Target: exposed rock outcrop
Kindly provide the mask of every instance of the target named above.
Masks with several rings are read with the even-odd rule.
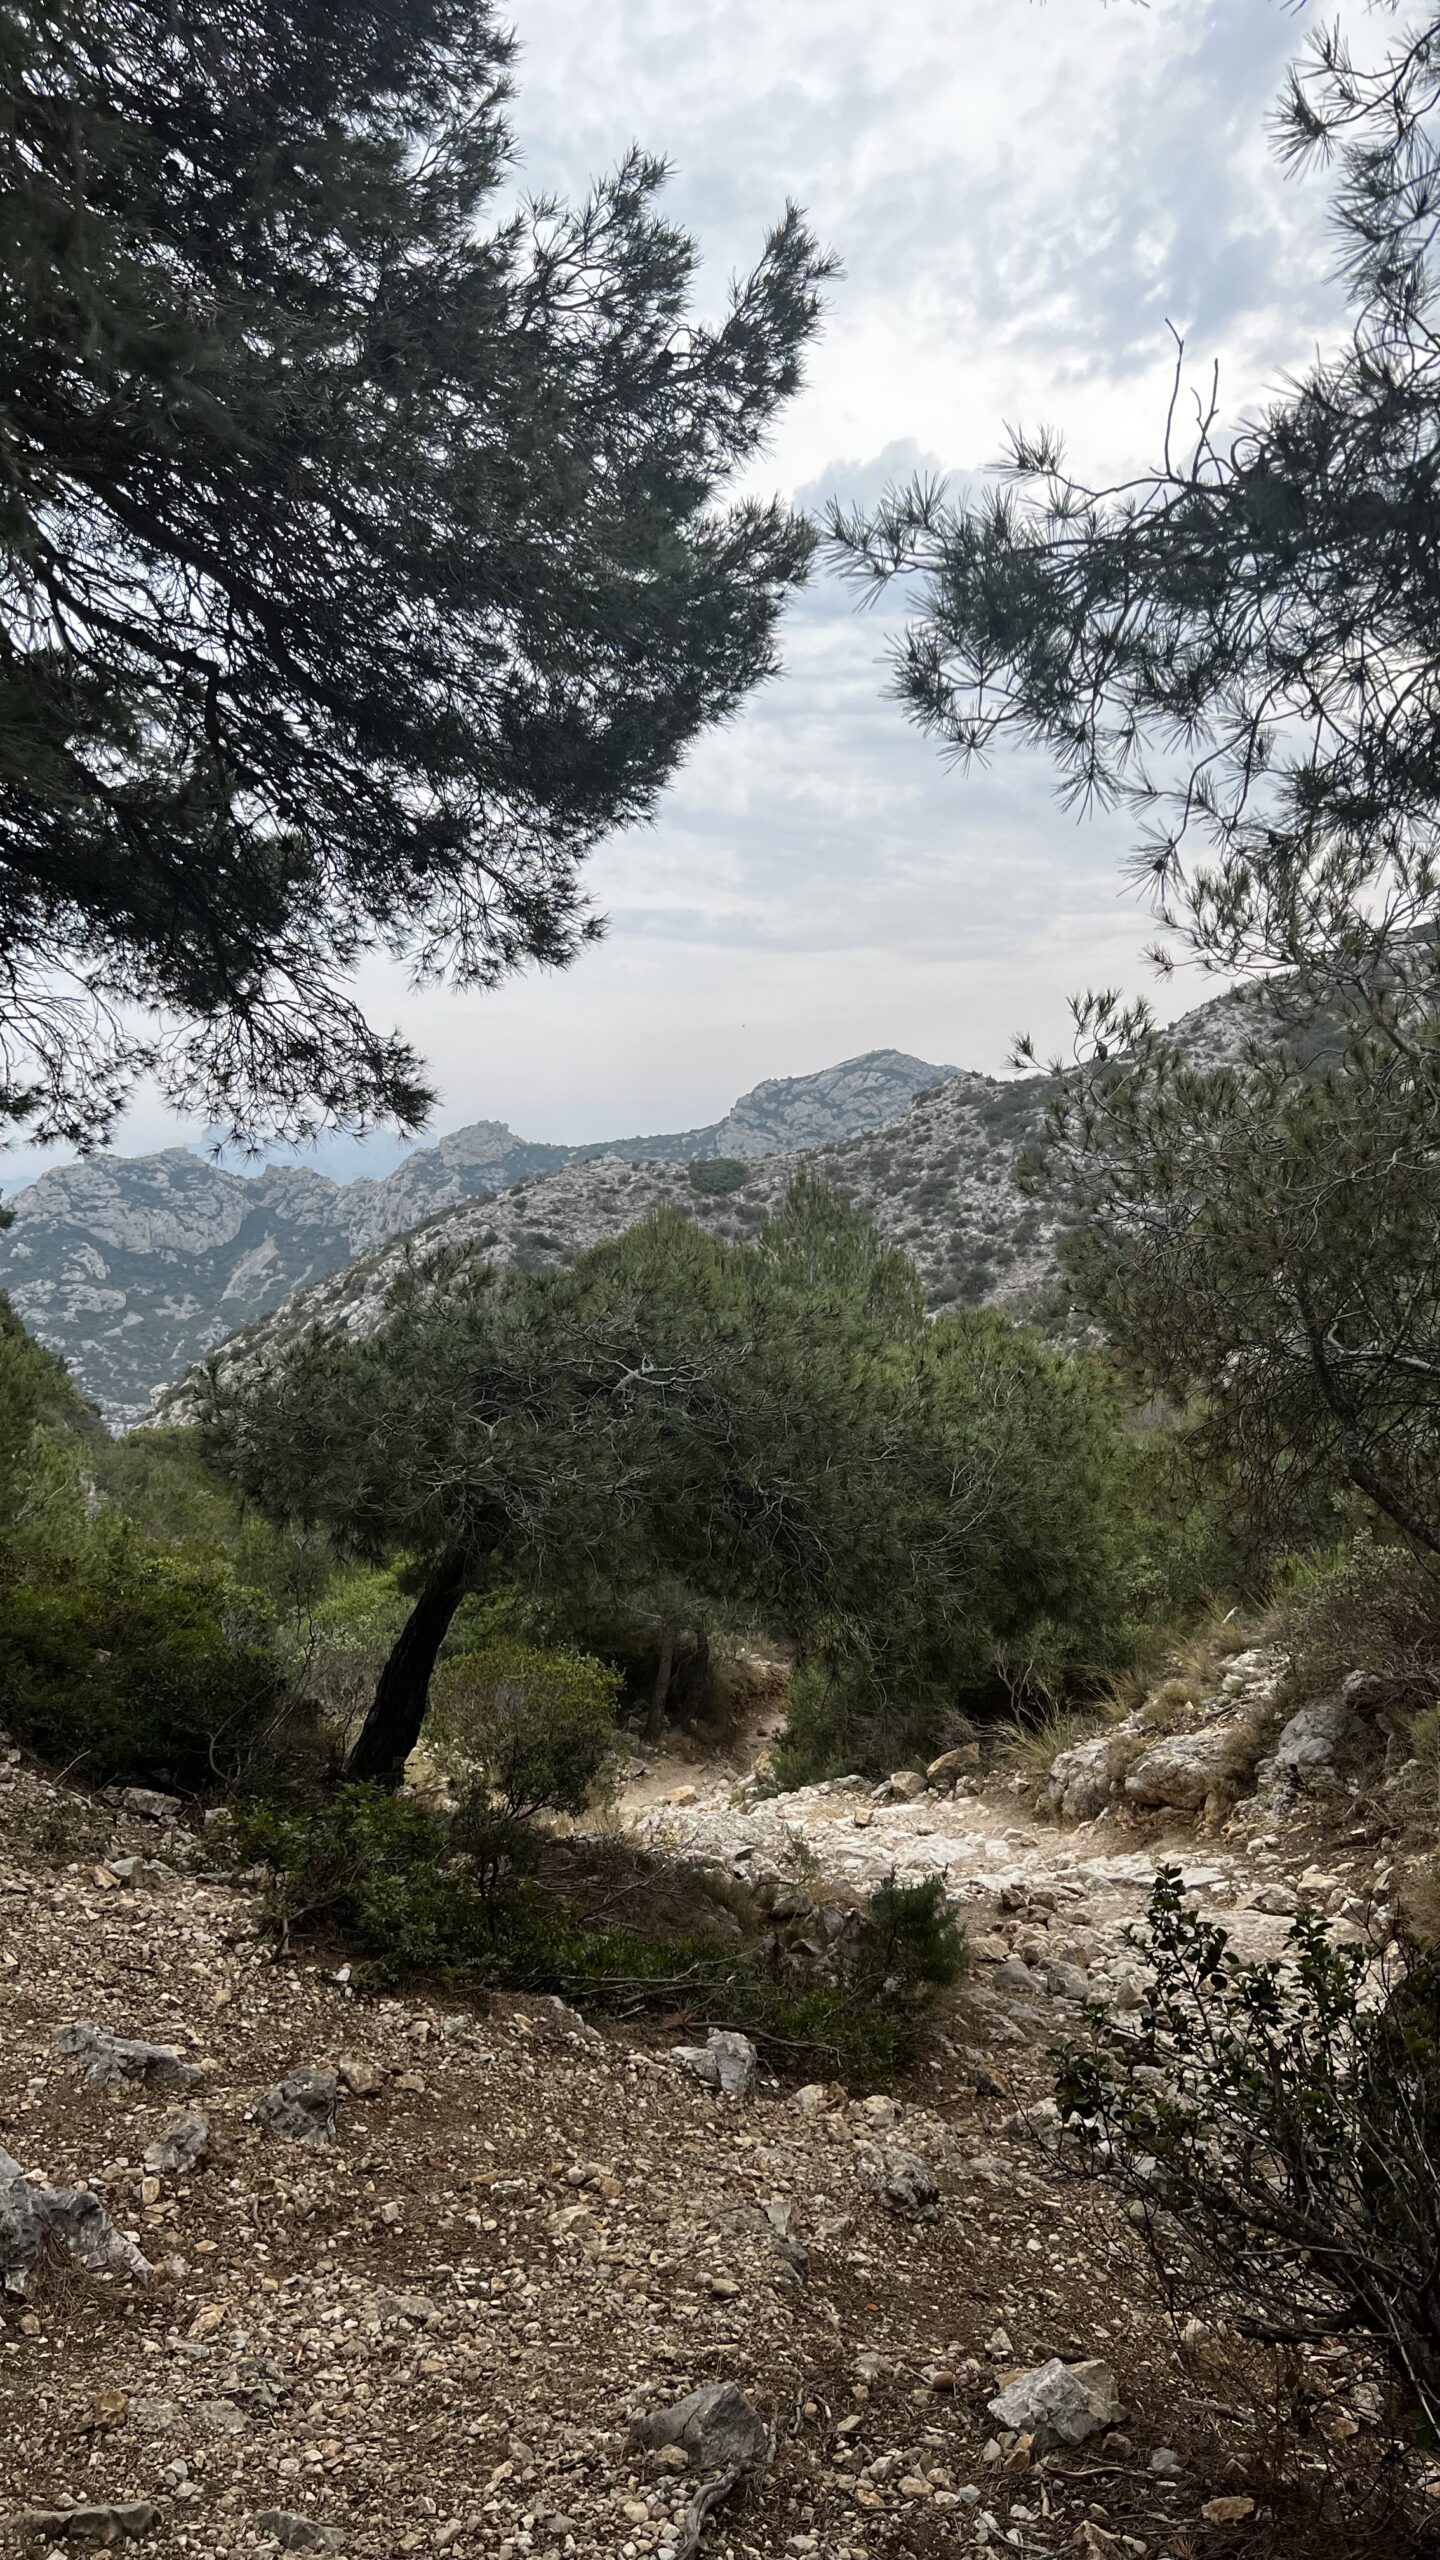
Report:
[[[98,2196],[85,2187],[58,2187],[27,2178],[17,2161],[0,2149],[0,2291],[24,2296],[31,2289],[48,2244],[58,2246],[92,2272],[113,2270],[145,2283],[153,2271],[136,2244],[116,2228]]]

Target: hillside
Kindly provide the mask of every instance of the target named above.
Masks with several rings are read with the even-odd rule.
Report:
[[[718,1162],[720,1190],[702,1164],[629,1163],[613,1155],[534,1176],[495,1197],[447,1211],[346,1268],[299,1291],[261,1324],[236,1334],[220,1353],[223,1364],[264,1355],[308,1324],[338,1324],[362,1334],[380,1320],[391,1283],[407,1265],[423,1271],[456,1253],[534,1272],[563,1267],[586,1247],[620,1234],[661,1207],[672,1207],[724,1241],[744,1241],[779,1202],[798,1168],[808,1166],[866,1210],[882,1234],[915,1260],[932,1311],[954,1303],[1021,1303],[1053,1279],[1056,1215],[1021,1195],[1014,1176],[1015,1151],[1038,1118],[1044,1079],[1006,1083],[962,1073],[915,1099],[899,1121],[831,1146]],[[161,1395],[156,1411],[166,1415],[183,1410],[183,1388]]]
[[[443,1212],[530,1179],[603,1158],[633,1165],[659,1159],[680,1166],[715,1157],[759,1159],[778,1149],[821,1146],[890,1123],[915,1093],[954,1071],[892,1050],[880,1050],[801,1078],[764,1081],[705,1128],[568,1147],[527,1141],[501,1122],[480,1121],[416,1151],[388,1177],[338,1184],[304,1166],[276,1164],[244,1177],[181,1148],[139,1158],[99,1157],[50,1171],[8,1201],[15,1223],[0,1239],[0,1284],[38,1338],[65,1359],[78,1383],[116,1424],[139,1419],[155,1393],[229,1335],[265,1316],[292,1294]]]
[[[798,1168],[809,1167],[865,1211],[885,1238],[909,1254],[920,1274],[929,1310],[979,1302],[1030,1310],[1055,1281],[1059,1206],[1022,1194],[1014,1173],[1018,1151],[1040,1125],[1050,1079],[1039,1074],[1005,1081],[962,1071],[920,1093],[889,1123],[832,1143],[713,1163],[636,1163],[612,1154],[531,1176],[493,1198],[455,1208],[297,1293],[261,1325],[240,1331],[225,1348],[224,1362],[261,1357],[310,1323],[335,1323],[362,1335],[378,1322],[394,1279],[407,1265],[423,1271],[456,1253],[533,1271],[562,1267],[588,1246],[617,1235],[663,1206],[674,1208],[726,1242],[744,1240],[779,1202]],[[1222,1065],[1256,1026],[1255,1002],[1223,994],[1182,1019],[1176,1034],[1198,1067]],[[183,1389],[159,1398],[157,1412],[176,1417],[187,1408]]]
[[[746,2095],[717,2095],[673,2052],[681,2021],[587,2023],[560,2002],[409,1981],[377,1997],[320,1941],[293,1948],[269,1936],[256,1874],[227,1868],[224,1830],[155,1795],[97,1798],[27,1767],[0,1739],[0,2205],[0,2269],[0,2520],[30,2550],[134,2540],[150,2560],[246,2560],[280,2546],[377,2560],[448,2551],[454,2560],[678,2560],[706,2467],[636,2443],[630,2424],[710,2384],[738,2388],[766,2430],[761,2452],[697,2537],[713,2559],[937,2560],[986,2548],[1094,2560],[1251,2551],[1290,2560],[1338,2547],[1309,2535],[1309,2499],[1342,2464],[1363,2482],[1383,2401],[1364,2343],[1330,2341],[1275,2365],[1244,2345],[1210,2297],[1203,2321],[1169,2316],[1123,2193],[1075,2176],[1050,2129],[1053,2040],[1080,2027],[1084,2000],[1128,2002],[1145,1889],[1165,1853],[1182,1857],[1198,1894],[1251,1952],[1279,1952],[1301,1865],[1231,1842],[1042,1830],[1003,1783],[873,1809],[846,1785],[758,1803],[701,1766],[645,1824],[658,1871],[670,1828],[680,1853],[793,1883],[796,1832],[811,1845],[811,1913],[842,1911],[854,1856],[941,1876],[969,1926],[974,1963],[908,2084],[873,2097],[817,2077],[813,2049],[766,2066]],[[103,2218],[26,2265],[23,2220],[75,2186]],[[1318,1885],[1368,1914],[1377,1857],[1350,1847]],[[1039,2413],[1058,2357],[1084,2402],[1057,2436]],[[318,2104],[297,2119],[273,2108],[276,2083],[303,2074]],[[1276,2391],[1297,2449],[1273,2476]]]

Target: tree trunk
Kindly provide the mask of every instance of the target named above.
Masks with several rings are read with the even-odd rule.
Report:
[[[392,1788],[399,1786],[408,1757],[420,1735],[427,1706],[430,1680],[441,1645],[467,1587],[465,1560],[453,1555],[445,1559],[416,1602],[385,1663],[363,1729],[347,1760],[345,1774],[350,1780],[371,1780]]]
[[[659,1741],[663,1735],[675,1654],[676,1632],[673,1626],[667,1624],[661,1631],[659,1660],[645,1733],[645,1740],[653,1743]]]

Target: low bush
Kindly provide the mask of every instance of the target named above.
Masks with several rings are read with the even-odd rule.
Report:
[[[965,1969],[965,1941],[936,1878],[912,1889],[889,1882],[872,1896],[834,1980],[807,1983],[783,1972],[773,1950],[724,1944],[703,1928],[648,1930],[592,1915],[535,1872],[541,1843],[511,1816],[469,1802],[451,1824],[413,1799],[349,1785],[307,1810],[254,1804],[237,1816],[240,1854],[272,1867],[272,1920],[283,1932],[324,1927],[337,1931],[364,1961],[362,1979],[378,1984],[418,1974],[493,1988],[558,1994],[580,2005],[629,2015],[659,2010],[700,2027],[725,2026],[749,2034],[776,2058],[862,2086],[889,2080],[911,2058],[932,2000]]]
[[[201,1795],[270,1770],[277,1755],[308,1751],[311,1740],[268,1643],[246,1625],[243,1598],[224,1568],[146,1549],[117,1525],[112,1534],[95,1536],[79,1556],[30,1559],[24,1576],[0,1583],[0,1688],[6,1726],[18,1742],[94,1784],[139,1780]]]
[[[509,1637],[450,1657],[433,1680],[426,1741],[441,1765],[470,1775],[514,1817],[530,1816],[542,1810],[580,1815],[614,1756],[620,1676],[595,1657],[557,1646],[536,1646]]]
[[[691,1187],[703,1197],[717,1197],[732,1194],[744,1186],[754,1170],[753,1165],[743,1160],[719,1157],[712,1159],[695,1159],[689,1164],[688,1177]]]
[[[1243,2330],[1289,2344],[1349,2334],[1370,2339],[1389,2362],[1397,2386],[1433,2442],[1440,2423],[1440,2033],[1440,1955],[1416,1951],[1407,1972],[1375,2003],[1364,1948],[1334,1943],[1320,1915],[1302,1912],[1293,1925],[1284,1961],[1242,1963],[1223,1932],[1188,1909],[1178,1869],[1158,1877],[1148,1916],[1149,1995],[1136,2026],[1110,2025],[1097,2048],[1065,2056],[1056,2095],[1089,2151],[1138,2196],[1157,2261],[1171,2283],[1213,2296],[1218,2278]]]
[[[881,1776],[903,1767],[924,1768],[942,1752],[972,1738],[974,1727],[963,1709],[936,1689],[911,1687],[894,1696],[863,1663],[815,1656],[799,1664],[789,1684],[785,1725],[771,1752],[771,1769],[776,1786],[786,1790],[849,1774]]]
[[[1362,1667],[1394,1682],[1397,1691],[1419,1710],[1440,1698],[1440,1565],[1410,1548],[1380,1540],[1364,1529],[1345,1547],[1306,1566],[1281,1605],[1280,1630],[1300,1691],[1314,1696],[1337,1687],[1346,1673]]]

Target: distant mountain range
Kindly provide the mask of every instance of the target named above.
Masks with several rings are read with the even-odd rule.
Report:
[[[682,1155],[675,1141],[649,1140],[531,1174],[489,1198],[453,1206],[307,1286],[226,1343],[218,1356],[223,1367],[263,1366],[307,1326],[331,1324],[362,1335],[381,1321],[392,1284],[404,1270],[444,1272],[473,1258],[536,1272],[563,1267],[588,1246],[623,1232],[664,1204],[728,1241],[753,1235],[803,1165],[855,1202],[916,1264],[930,1311],[989,1302],[1044,1321],[1053,1311],[1061,1204],[1020,1192],[1016,1156],[1041,1127],[1052,1079],[1039,1074],[1007,1081],[880,1054],[789,1085],[763,1086],[705,1138],[716,1146]],[[1191,1066],[1206,1070],[1234,1062],[1246,1039],[1274,1037],[1256,990],[1221,995],[1183,1017],[1173,1034]],[[183,1379],[156,1401],[156,1418],[184,1419],[192,1407]],[[719,1134],[762,1131],[768,1145],[719,1146]],[[821,1135],[853,1108],[865,1118],[847,1134]],[[890,1078],[898,1099],[884,1119],[879,1114]],[[779,1144],[788,1125],[806,1130],[802,1143]]]
[[[385,1177],[339,1184],[303,1165],[272,1164],[253,1176],[234,1174],[182,1148],[134,1158],[103,1155],[52,1170],[7,1200],[15,1222],[0,1238],[0,1284],[35,1335],[65,1359],[77,1383],[117,1425],[141,1419],[155,1394],[238,1329],[251,1327],[308,1284],[318,1284],[421,1226],[491,1200],[505,1258],[567,1259],[634,1199],[625,1223],[677,1187],[698,1212],[705,1206],[686,1168],[719,1160],[758,1164],[851,1142],[896,1122],[917,1094],[956,1077],[955,1069],[882,1049],[805,1077],[762,1082],[707,1128],[566,1147],[526,1141],[501,1122],[480,1121],[416,1151]],[[760,1215],[748,1181],[710,1204],[722,1227],[742,1229],[746,1208]]]
[[[895,1119],[832,1144],[739,1159],[629,1161],[612,1154],[529,1177],[494,1197],[457,1206],[296,1293],[260,1322],[235,1335],[217,1354],[222,1367],[264,1365],[298,1333],[317,1323],[365,1334],[381,1320],[392,1283],[408,1267],[423,1273],[454,1254],[531,1271],[563,1268],[588,1246],[619,1234],[662,1206],[671,1206],[728,1242],[752,1236],[802,1165],[809,1167],[864,1209],[887,1239],[905,1249],[919,1269],[929,1309],[984,1302],[1020,1306],[1033,1303],[1056,1275],[1057,1211],[1023,1197],[1013,1174],[1017,1150],[1039,1122],[1048,1080],[1039,1076],[1008,1082],[958,1071],[916,1095]],[[157,1400],[156,1419],[185,1420],[192,1408],[182,1379]]]

